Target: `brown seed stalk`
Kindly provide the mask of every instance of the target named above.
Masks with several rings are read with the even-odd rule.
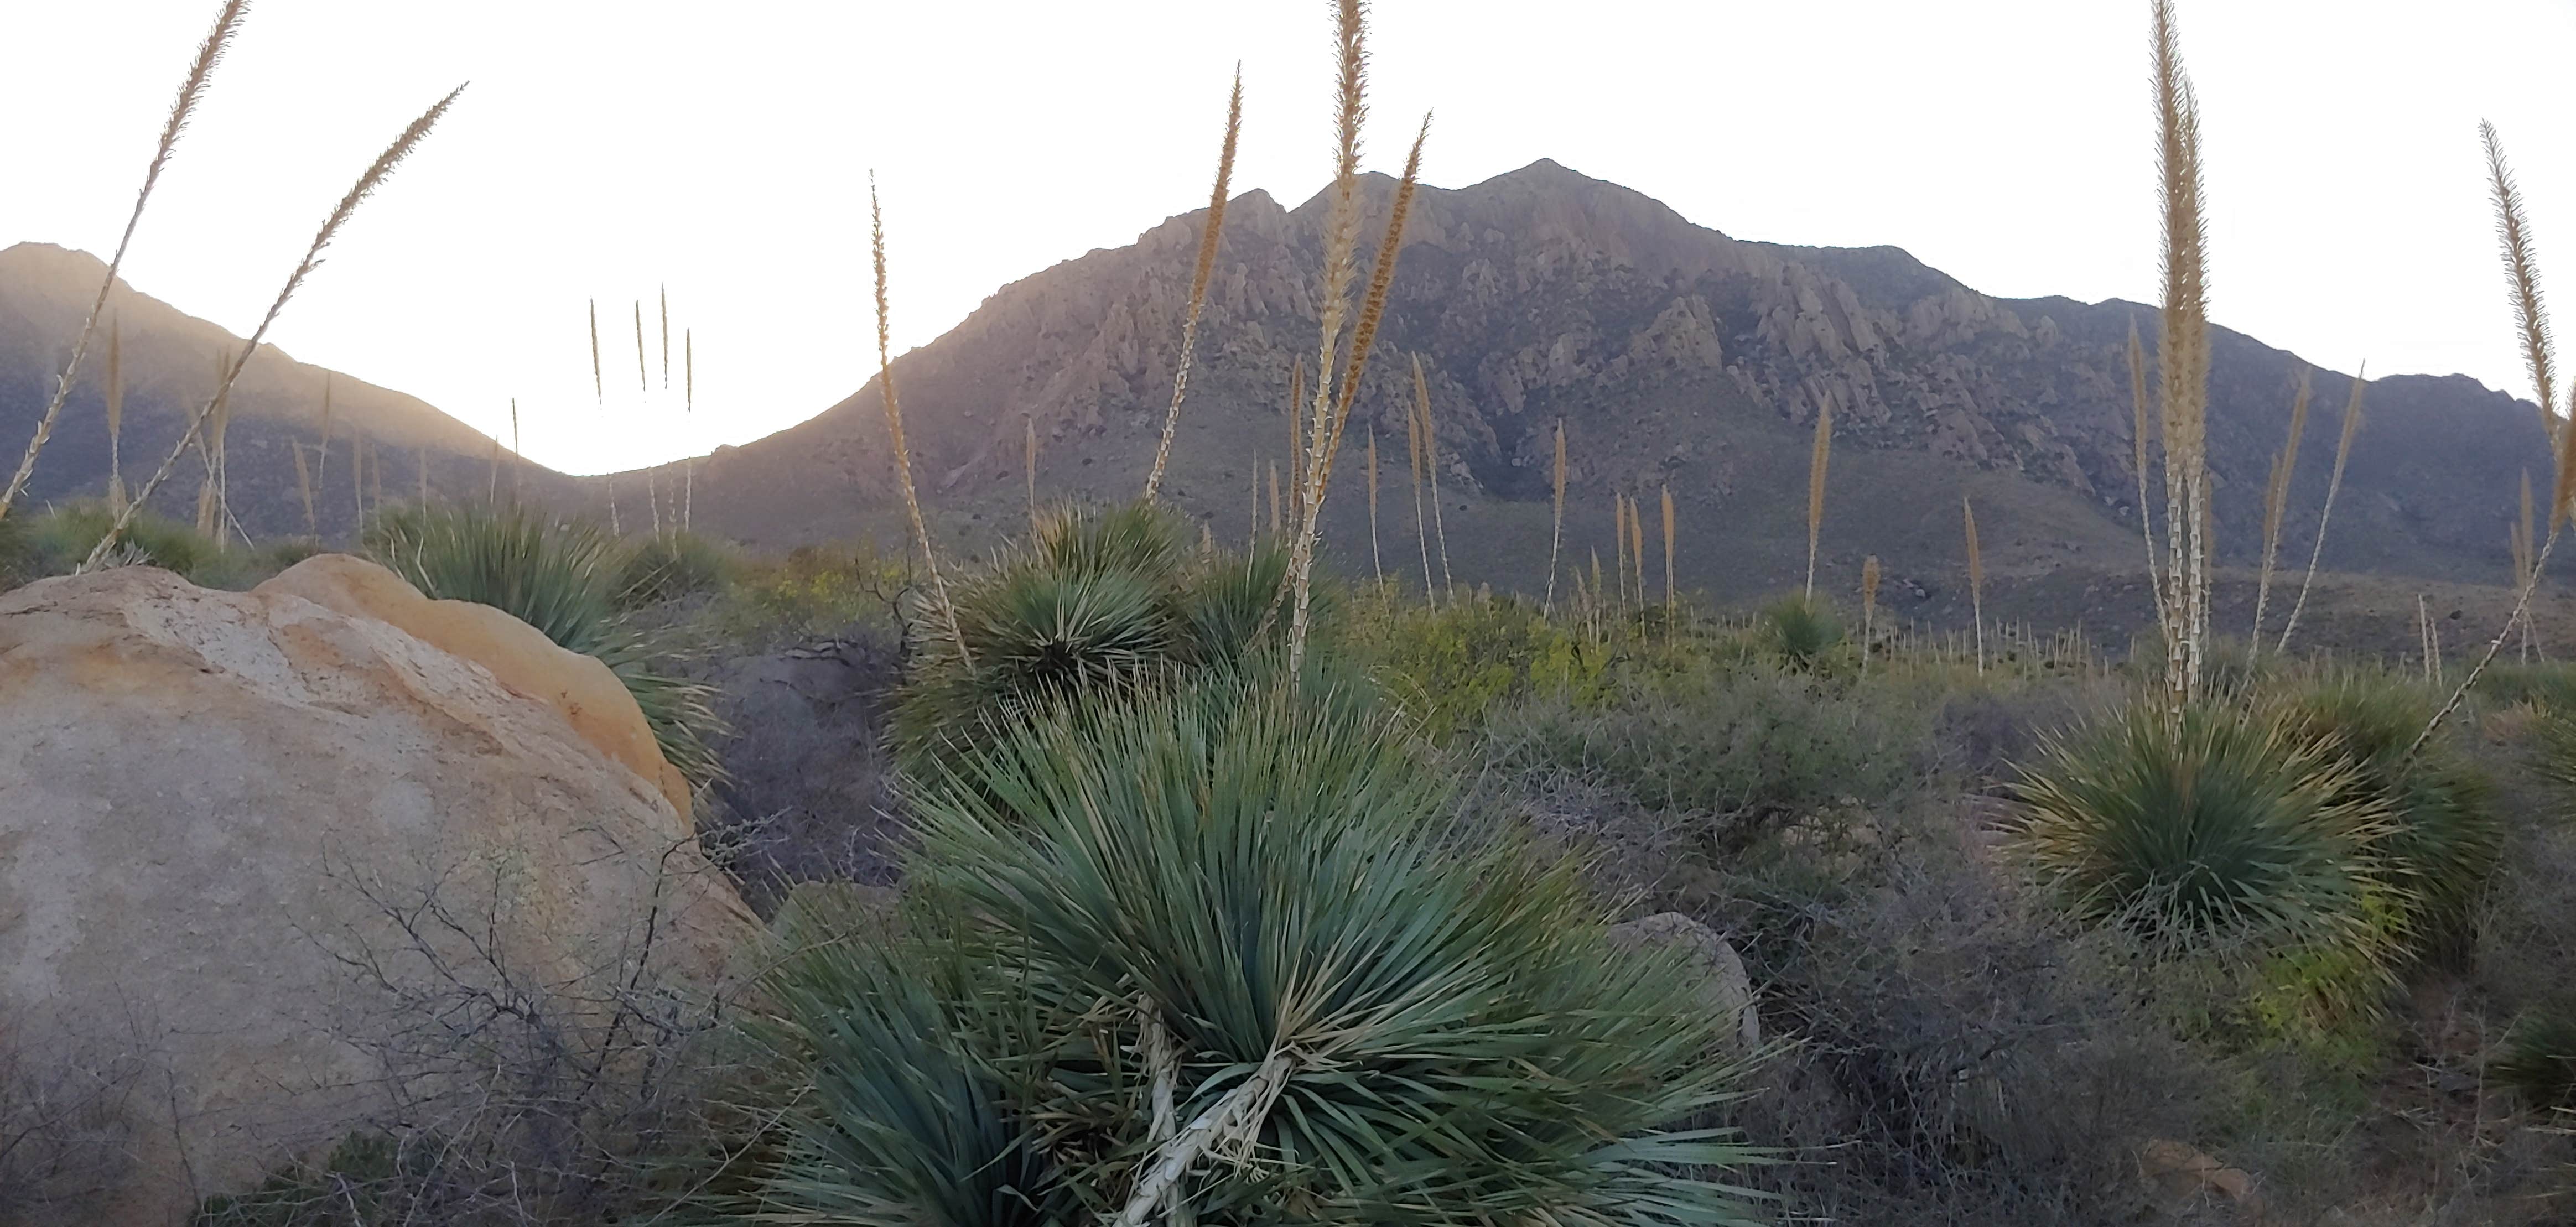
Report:
[[[1155,500],[1166,471],[1193,360],[1195,343],[1206,293],[1213,271],[1239,136],[1243,95],[1239,63],[1230,94],[1227,120],[1216,177],[1191,282],[1172,397],[1143,498],[1149,503]]]
[[[2263,624],[2290,484],[2293,475],[2311,396],[2311,371],[2301,367],[2286,441],[2281,451],[2276,455],[2267,494],[2254,629],[2249,641],[2249,654],[2259,654],[2263,633]]]
[[[1820,392],[1816,399],[1817,413],[1811,450],[1810,484],[1807,507],[1808,544],[1805,595],[1812,600],[1821,525],[1825,502],[1825,485],[1832,438],[1831,432],[1832,400],[1831,395]]]
[[[966,641],[942,575],[916,493],[901,411],[891,365],[887,260],[881,211],[872,170],[869,175],[871,203],[871,243],[874,274],[881,391],[901,494],[931,582],[937,605],[961,660],[970,673],[975,669],[974,657]]]
[[[0,490],[0,518],[5,518],[31,478],[34,465],[51,436],[70,393],[99,318],[112,291],[139,220],[193,112],[210,86],[211,78],[246,15],[247,0],[226,0],[198,49],[174,101],[138,194],[92,303],[28,447],[5,490]],[[101,559],[128,518],[120,507],[117,528],[102,539],[101,547],[92,556]]]
[[[1563,524],[1568,468],[1564,419],[1560,416],[1556,422],[1552,477],[1553,501],[1550,566],[1543,605],[1543,616],[1552,615],[1553,597],[1563,533]]]

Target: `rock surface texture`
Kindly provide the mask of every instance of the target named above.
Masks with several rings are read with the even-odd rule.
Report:
[[[201,590],[159,569],[131,568],[45,581],[0,596],[0,1142],[25,1135],[15,1168],[0,1145],[0,1221],[174,1224],[200,1196],[239,1188],[398,1106],[411,1111],[474,1088],[470,1064],[438,1044],[503,1000],[553,1005],[575,1034],[620,991],[653,985],[668,1001],[703,1000],[753,926],[731,887],[702,858],[634,705],[597,662],[555,650],[531,629],[493,611],[428,601],[372,564],[326,555],[246,594]]]
[[[1681,946],[1695,955],[1705,971],[1703,996],[1712,1011],[1735,1018],[1740,1055],[1749,1054],[1761,1046],[1761,1031],[1754,993],[1740,956],[1721,934],[1698,920],[1677,912],[1663,912],[1613,926],[1608,935],[1614,947],[1628,949],[1644,946]]]

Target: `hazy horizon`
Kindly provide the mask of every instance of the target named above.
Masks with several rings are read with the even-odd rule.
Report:
[[[294,356],[418,396],[480,429],[503,431],[518,396],[530,458],[576,473],[629,468],[767,434],[817,413],[861,385],[876,365],[867,284],[865,172],[875,166],[886,197],[898,348],[932,340],[1000,286],[1203,205],[1233,61],[1244,61],[1248,118],[1236,185],[1296,205],[1326,178],[1327,20],[1322,4],[1208,13],[1178,4],[1132,4],[1123,22],[1031,4],[975,14],[744,4],[711,21],[678,4],[520,6],[473,0],[422,14],[307,0],[261,0],[143,222],[123,274],[139,291],[246,332],[325,210],[393,131],[458,80],[475,80],[449,121],[345,236],[271,337]],[[1437,107],[1425,180],[1455,188],[1546,158],[1661,200],[1692,221],[1746,240],[1829,246],[1895,245],[1988,295],[2157,299],[2144,5],[1998,0],[1942,10],[1869,3],[1840,16],[1739,5],[1610,5],[1576,28],[1537,4],[1385,6],[1374,18],[1370,169],[1391,170],[1421,112]],[[2499,124],[2530,202],[2545,276],[2576,252],[2576,125],[2549,84],[2576,53],[2576,6],[2505,0],[2428,9],[2400,4],[2218,4],[2182,4],[2185,48],[2205,107],[2214,320],[2335,370],[2467,375],[2529,396],[2509,329],[2475,134],[2480,117]],[[0,198],[0,243],[49,242],[108,254],[179,73],[215,6],[202,0],[32,7],[5,19],[21,46],[54,48],[0,83],[0,105],[53,118],[0,133],[0,157],[43,190]],[[656,288],[671,293],[672,391],[623,383],[638,299],[657,344]],[[593,408],[585,303],[598,300],[611,430]],[[682,330],[696,336],[697,412],[679,411]]]

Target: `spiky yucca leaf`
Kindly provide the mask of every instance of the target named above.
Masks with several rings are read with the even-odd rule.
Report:
[[[2372,903],[2403,894],[2400,877],[2383,850],[2396,828],[2386,803],[2371,793],[2331,745],[2297,733],[2265,714],[2205,700],[2173,714],[2156,704],[2131,703],[2052,741],[2018,784],[2010,840],[2083,918],[2128,925],[2151,939],[2184,947],[2215,944],[2373,949],[2379,945]]]

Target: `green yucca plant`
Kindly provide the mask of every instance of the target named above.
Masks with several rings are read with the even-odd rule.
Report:
[[[732,562],[724,546],[713,540],[681,529],[646,538],[623,551],[616,580],[616,600],[621,607],[636,608],[721,589],[725,585]]]
[[[2488,1065],[2489,1074],[2498,1082],[2512,1088],[2534,1108],[2576,1109],[2576,1002],[2561,1000],[2520,1021],[2508,1036],[2500,1054]]]
[[[1716,1224],[1748,1221],[1747,1197],[1718,1181],[1755,1157],[1725,1131],[1694,1126],[1731,1096],[1738,1070],[1719,1058],[1732,1024],[1704,1006],[1680,951],[1613,956],[1601,916],[1570,866],[1543,862],[1512,841],[1457,841],[1444,774],[1427,770],[1398,728],[1354,696],[1223,672],[1136,701],[1080,704],[1006,731],[924,780],[903,930],[918,939],[885,957],[837,952],[784,965],[775,997],[813,1088],[792,1117],[794,1157],[762,1194],[773,1221],[888,1223],[1195,1222]]]
[[[2306,681],[2275,701],[2282,723],[2292,736],[2321,742],[2351,766],[2351,800],[2384,806],[2393,825],[2381,853],[2406,876],[2421,908],[2423,936],[2440,940],[2455,939],[2469,922],[2476,896],[2499,863],[2504,834],[2485,778],[2446,743],[2437,740],[2408,755],[2408,749],[2434,709],[2430,695],[2385,673],[2344,670]]]
[[[589,523],[549,519],[517,507],[490,509],[468,506],[400,507],[379,512],[363,529],[363,550],[433,599],[463,600],[493,606],[529,624],[562,648],[598,657],[616,673],[640,707],[665,758],[694,784],[706,784],[721,775],[721,762],[709,741],[724,732],[706,686],[661,672],[644,640],[619,617],[619,549],[614,541]]]
[[[1844,641],[1844,629],[1828,601],[1809,596],[1793,595],[1781,599],[1764,608],[1759,618],[1759,631],[1768,646],[1784,660],[1801,668],[1814,666]]]
[[[2218,701],[2201,701],[2175,715],[2157,703],[2132,702],[2051,742],[2018,784],[2010,841],[2083,919],[2127,925],[2150,939],[2183,947],[2234,944],[2376,948],[2386,899],[2403,896],[2402,873],[2384,850],[2399,828],[2389,806],[2328,741],[2304,735],[2273,715]]]
[[[952,589],[960,636],[972,655],[971,666],[947,640],[925,635],[895,721],[897,741],[913,752],[979,740],[991,728],[1083,694],[1130,693],[1159,685],[1192,668],[1243,662],[1264,646],[1284,645],[1287,625],[1275,616],[1277,595],[1288,576],[1289,547],[1273,538],[1241,554],[1203,551],[1180,515],[1142,501],[1105,509],[1062,509],[1041,514],[1034,532],[979,572],[962,575]],[[1335,613],[1329,594],[1319,594],[1311,610],[1315,625],[1329,638]]]

